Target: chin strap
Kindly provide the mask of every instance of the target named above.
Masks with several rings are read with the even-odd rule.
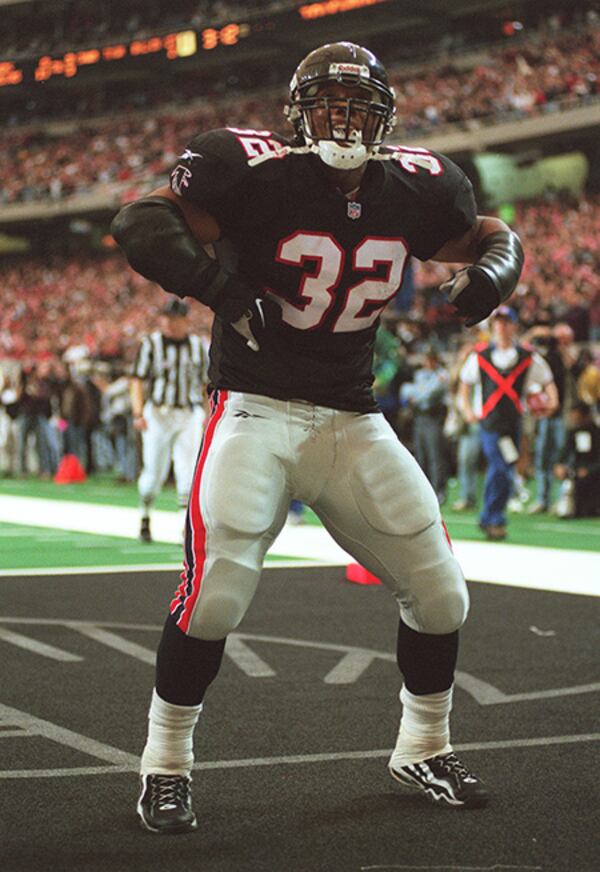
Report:
[[[316,140],[310,146],[310,150],[318,155],[325,164],[335,169],[350,170],[361,166],[372,156],[376,149],[364,145],[362,141],[362,133],[358,131],[353,131],[351,144],[342,144],[334,140]]]
[[[367,161],[370,156],[365,145],[360,144],[349,146],[343,146],[330,140],[323,140],[313,145],[311,149],[318,154],[325,164],[335,169],[348,170],[358,168]]]

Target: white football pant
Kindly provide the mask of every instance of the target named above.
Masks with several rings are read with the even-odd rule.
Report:
[[[454,556],[440,514],[437,497],[415,459],[398,439],[382,415],[339,411],[300,401],[284,401],[251,394],[220,391],[213,396],[213,410],[205,432],[190,497],[183,578],[170,607],[180,629],[197,638],[217,641],[238,627],[256,591],[265,554],[285,523],[290,499],[295,498],[312,507],[336,542],[389,588],[396,597],[405,623],[416,631],[435,634],[450,634],[464,623],[468,608],[468,593],[461,569]]]

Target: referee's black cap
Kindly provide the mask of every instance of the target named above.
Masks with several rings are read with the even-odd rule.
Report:
[[[189,310],[187,304],[181,300],[177,299],[172,299],[162,308],[161,313],[165,315],[177,317],[185,317],[188,313]]]

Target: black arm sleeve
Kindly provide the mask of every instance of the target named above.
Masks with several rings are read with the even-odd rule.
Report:
[[[181,212],[174,202],[159,196],[144,198],[121,209],[112,221],[111,232],[123,250],[131,267],[145,277],[180,297],[190,296],[208,306],[218,315],[228,322],[235,322],[246,312],[256,295],[239,276],[223,271],[218,262],[209,256],[190,231]]]
[[[516,286],[524,263],[524,254],[518,235],[512,231],[497,231],[483,238],[478,247],[478,259],[474,265],[484,272],[491,281],[499,295],[501,303],[505,301],[511,294]]]

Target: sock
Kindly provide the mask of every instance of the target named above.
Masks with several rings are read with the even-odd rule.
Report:
[[[173,616],[169,615],[166,620],[157,653],[155,688],[159,697],[178,707],[194,707],[202,703],[207,689],[218,673],[222,659],[226,640],[202,640],[186,635],[177,625]]]
[[[149,519],[150,515],[151,508],[154,502],[154,498],[149,496],[141,497],[140,502],[140,513],[141,519]]]
[[[194,729],[202,710],[202,704],[194,706],[180,706],[165,702],[154,689],[148,717],[149,724],[147,741],[141,759],[141,774],[154,773],[188,775],[193,765],[193,741]]]
[[[458,631],[441,635],[418,632],[409,627],[401,618],[399,622],[397,644],[397,662],[404,679],[405,686],[414,694],[425,695],[446,691],[453,683],[458,651],[459,635]]]
[[[450,743],[449,718],[452,705],[453,686],[445,691],[422,695],[414,695],[403,685],[400,695],[403,709],[397,741],[389,763],[390,767],[395,769],[410,764],[422,761],[437,754],[448,753],[452,750]]]

